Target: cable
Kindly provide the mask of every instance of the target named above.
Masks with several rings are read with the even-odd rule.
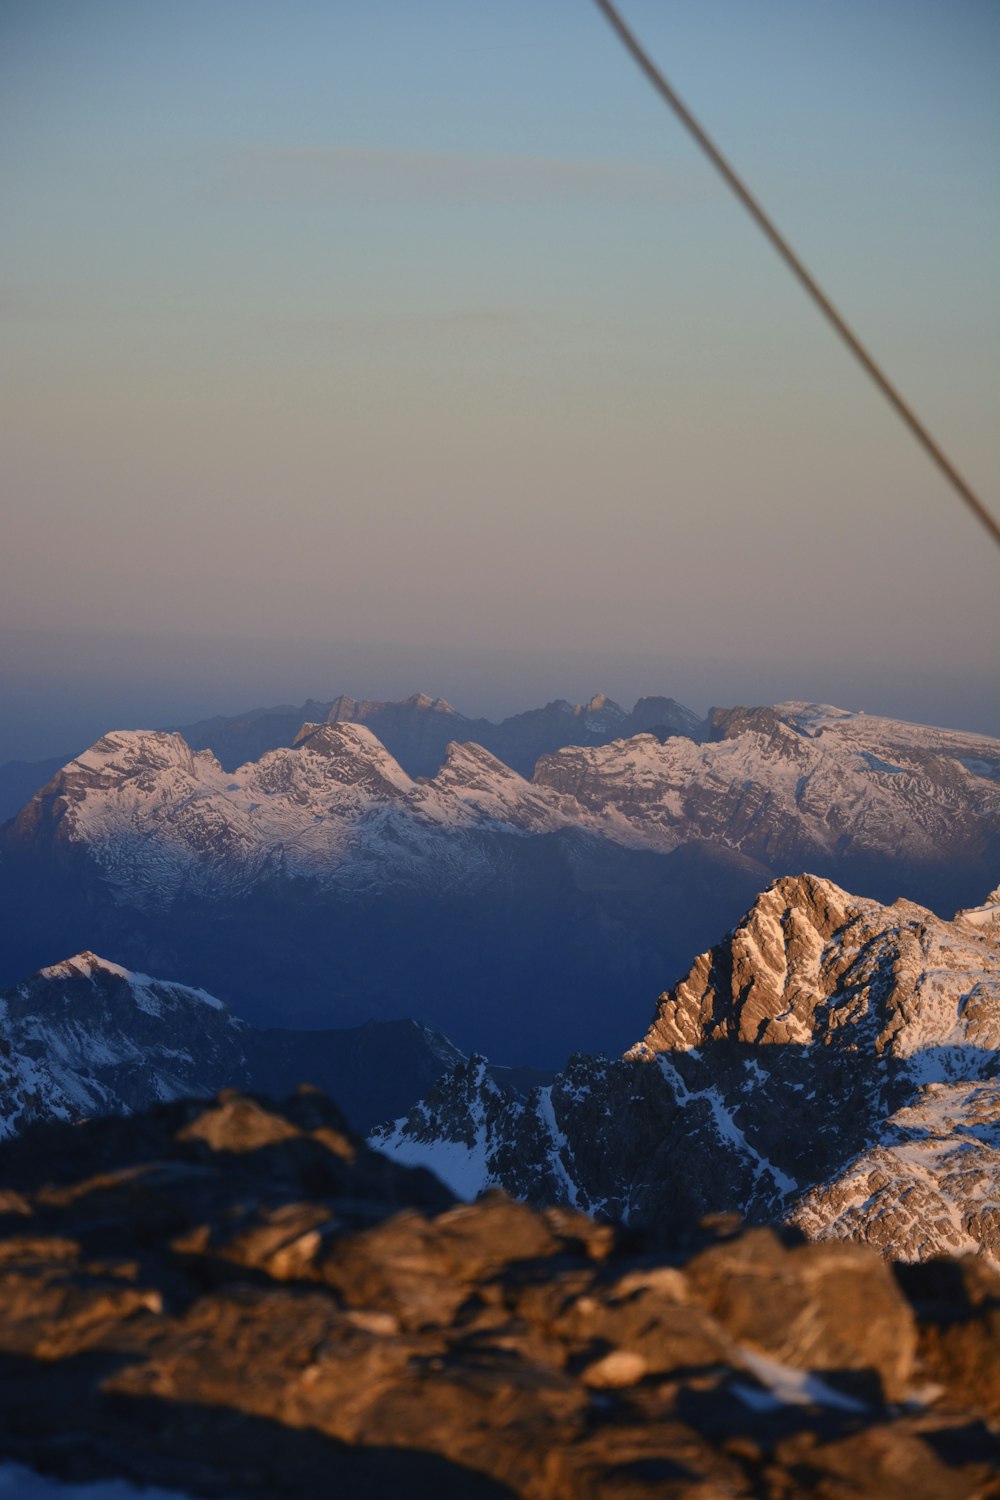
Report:
[[[611,0],[594,0],[630,54],[709,159],[844,342],[951,485],[996,542],[1000,546],[1000,525],[962,477],[917,416],[886,376],[712,140],[679,97],[630,29]]]

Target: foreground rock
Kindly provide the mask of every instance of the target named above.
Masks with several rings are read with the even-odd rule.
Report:
[[[0,1153],[0,1457],[79,1481],[118,1477],[206,1496],[254,1497],[521,1497],[525,1500],[629,1500],[633,1497],[791,1496],[984,1497],[996,1495],[997,1441],[988,1424],[1000,1413],[1000,1280],[974,1260],[907,1268],[901,1282],[874,1252],[846,1244],[794,1244],[770,1231],[704,1227],[667,1263],[641,1240],[563,1209],[535,1210],[498,1195],[462,1206],[428,1173],[401,1167],[365,1148],[322,1095],[301,1091],[280,1107],[228,1092],[212,1102],[168,1104],[140,1117],[31,1131]]]

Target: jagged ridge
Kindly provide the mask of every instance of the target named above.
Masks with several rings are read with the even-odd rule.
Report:
[[[653,1228],[668,1241],[702,1211],[736,1210],[759,1222],[788,1214],[812,1233],[849,1234],[908,1260],[971,1247],[1000,1263],[1000,1216],[993,1206],[1000,1162],[996,1129],[1000,1035],[1000,905],[992,901],[947,923],[907,901],[888,907],[850,896],[831,882],[807,875],[775,881],[722,943],[697,958],[687,976],[661,999],[647,1036],[620,1060],[575,1057],[553,1083],[525,1099],[507,1095],[476,1059],[456,1070],[407,1116],[372,1137],[400,1160],[430,1165],[466,1195],[496,1184],[532,1202],[560,1202]],[[875,1183],[884,1204],[909,1192],[917,1169],[913,1140],[924,1132],[920,1172],[933,1178],[934,1212],[920,1212],[917,1199],[892,1221],[871,1204],[857,1213],[861,1182]]]

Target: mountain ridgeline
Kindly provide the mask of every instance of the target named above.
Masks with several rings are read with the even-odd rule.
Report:
[[[561,700],[496,721],[465,716],[442,699],[417,692],[403,701],[356,700],[345,694],[330,701],[307,700],[301,706],[284,705],[255,709],[236,716],[214,716],[191,724],[170,726],[193,750],[210,749],[225,769],[230,771],[275,749],[293,746],[304,724],[355,723],[367,726],[411,776],[433,775],[440,769],[451,741],[476,742],[521,774],[529,778],[539,757],[569,745],[597,745],[638,733],[703,737],[708,724],[692,711],[668,697],[642,697],[629,712],[604,695],[596,694],[584,705]],[[35,762],[11,761],[0,765],[0,821],[14,815],[72,756]]]
[[[594,695],[585,705],[556,699],[543,707],[519,713],[497,723],[483,718],[468,718],[441,698],[417,693],[399,702],[359,700],[343,694],[327,704],[309,700],[298,709],[258,710],[242,717],[213,719],[179,729],[193,749],[210,748],[225,768],[230,770],[271,750],[292,745],[304,723],[350,723],[366,725],[411,776],[432,776],[441,768],[450,742],[476,743],[527,778],[531,776],[538,758],[569,745],[598,745],[643,732],[701,738],[707,726],[694,712],[668,697],[644,697],[629,712],[603,694]]]
[[[553,1081],[526,1096],[505,1089],[478,1058],[456,1067],[405,1117],[375,1133],[372,1142],[402,1162],[431,1167],[466,1198],[498,1186],[531,1203],[558,1203],[640,1227],[676,1244],[704,1214],[736,1212],[754,1222],[791,1221],[816,1238],[851,1238],[908,1261],[939,1254],[978,1253],[1000,1266],[1000,892],[948,922],[907,901],[884,905],[850,895],[828,881],[805,875],[775,881],[724,939],[696,959],[685,977],[661,998],[644,1039],[617,1060],[577,1055]]]
[[[61,770],[0,832],[0,891],[9,919],[0,958],[0,982],[11,983],[64,953],[97,948],[140,972],[169,973],[210,990],[247,1021],[270,1027],[345,1027],[412,1016],[502,1063],[558,1067],[570,1049],[622,1052],[644,1024],[645,999],[739,918],[758,891],[786,871],[806,868],[877,900],[905,896],[944,914],[977,901],[1000,878],[1000,743],[984,737],[899,723],[808,704],[716,711],[702,738],[644,733],[541,754],[530,780],[481,745],[452,739],[434,776],[412,776],[365,722],[368,709],[402,708],[425,723],[455,716],[441,705],[347,705],[341,699],[334,722],[300,726],[294,742],[230,770],[177,734],[155,731],[111,732]],[[608,734],[621,711],[595,699],[572,723],[598,716]]]

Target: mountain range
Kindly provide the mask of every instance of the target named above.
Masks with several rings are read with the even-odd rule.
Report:
[[[236,716],[215,716],[190,724],[169,726],[169,732],[178,732],[192,750],[207,749],[230,771],[273,750],[293,746],[304,724],[355,723],[366,725],[411,776],[432,775],[440,768],[451,741],[476,742],[525,776],[530,776],[539,757],[568,745],[596,745],[641,732],[701,737],[706,722],[691,710],[667,697],[642,697],[630,712],[600,693],[582,705],[559,700],[496,722],[464,716],[443,699],[416,693],[401,701],[356,700],[344,694],[326,703],[310,699],[298,707],[287,705],[255,709]],[[73,756],[35,762],[11,761],[0,766],[0,821],[11,816]]]
[[[685,1241],[704,1214],[736,1213],[751,1222],[796,1224],[812,1238],[855,1238],[904,1260],[973,1252],[1000,1265],[1000,892],[947,922],[905,900],[884,907],[813,876],[785,877],[760,894],[738,924],[661,997],[644,1038],[618,1059],[576,1053],[554,1077],[492,1067],[412,1020],[334,1031],[255,1030],[208,993],[134,973],[86,952],[52,966],[0,995],[0,1138],[40,1122],[139,1112],[160,1100],[209,1096],[224,1086],[252,1087],[275,1098],[302,1081],[340,1094],[354,1129],[371,1130],[370,1142],[403,1164],[429,1167],[459,1196],[470,1200],[495,1186],[539,1206],[559,1204],[642,1229],[667,1246]]]
[[[10,918],[0,956],[0,982],[11,983],[62,953],[97,948],[140,972],[169,972],[211,991],[246,1020],[264,1026],[344,1026],[413,1016],[500,1063],[558,1067],[569,1049],[622,1051],[641,1026],[646,995],[734,923],[758,890],[788,869],[807,868],[880,900],[902,894],[942,912],[971,903],[1000,876],[1000,742],[800,703],[714,713],[705,740],[645,734],[541,756],[530,781],[476,744],[452,742],[435,776],[412,778],[366,725],[342,721],[301,728],[295,743],[228,772],[210,751],[194,750],[177,734],[149,731],[113,732],[66,766],[0,832],[0,897]]]
[[[296,726],[273,711],[208,726],[223,754],[171,731],[114,731],[62,766],[0,831],[0,983],[37,968],[0,994],[0,1442],[4,1456],[72,1478],[122,1477],[199,1492],[306,1496],[332,1482],[353,1493],[547,1497],[818,1493],[988,1500],[995,1492],[1000,1241],[1000,742],[803,703],[723,710],[671,726],[660,699],[649,724],[600,699],[505,720],[488,746],[441,733],[476,726],[436,699],[398,705],[336,700]]]
[[[522,775],[529,778],[539,757],[570,745],[599,745],[641,732],[699,738],[707,726],[699,715],[668,697],[643,697],[628,711],[603,694],[596,694],[584,705],[556,699],[544,706],[510,716],[499,722],[467,717],[441,698],[416,693],[401,701],[356,700],[344,694],[325,704],[310,699],[299,708],[258,709],[245,716],[210,719],[179,729],[187,742],[194,749],[210,748],[225,768],[230,770],[271,750],[292,745],[305,723],[352,723],[367,726],[410,776],[433,776],[442,765],[450,742],[476,743]]]

